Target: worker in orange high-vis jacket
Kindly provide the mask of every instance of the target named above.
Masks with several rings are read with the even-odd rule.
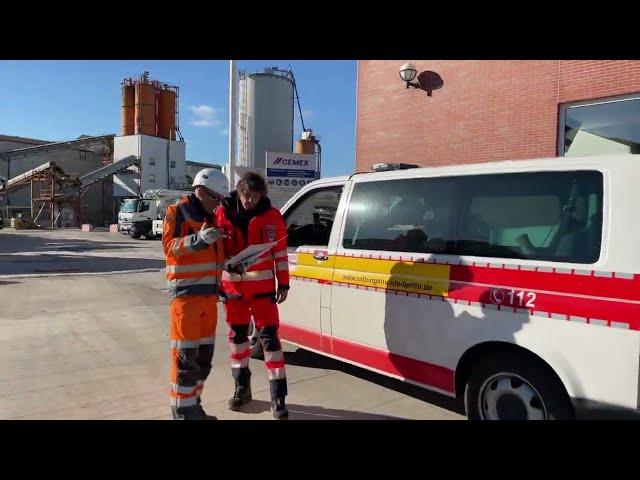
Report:
[[[172,365],[171,372],[171,404],[173,418],[181,420],[215,420],[215,417],[206,415],[201,405],[201,395],[205,381],[211,371],[217,318],[217,304],[221,273],[224,260],[223,232],[216,226],[214,212],[221,198],[228,193],[228,180],[219,170],[210,168],[199,171],[193,182],[194,192],[168,207],[165,218],[162,241],[166,258],[166,273],[171,300],[170,309],[170,324]]]
[[[278,241],[272,249],[261,256],[256,263],[244,270],[222,271],[222,296],[225,303],[226,320],[230,328],[229,337],[231,352],[231,369],[235,384],[234,396],[229,400],[229,409],[236,411],[252,399],[250,380],[251,373],[249,368],[250,344],[248,337],[249,324],[252,316],[260,335],[270,385],[271,407],[274,418],[283,419],[288,417],[285,401],[287,390],[284,358],[278,334],[279,320],[277,304],[286,300],[289,288],[289,279],[285,223],[279,211],[271,206],[265,181],[259,174],[249,172],[244,175],[238,183],[235,191],[223,199],[217,211],[217,223],[229,235],[224,241],[226,256],[230,257],[238,253],[248,246]]]

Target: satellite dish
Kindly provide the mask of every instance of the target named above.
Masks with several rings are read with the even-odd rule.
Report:
[[[418,75],[417,80],[419,84],[421,89],[427,91],[428,96],[432,96],[432,91],[442,88],[444,84],[443,80],[438,73],[431,71],[424,71]]]

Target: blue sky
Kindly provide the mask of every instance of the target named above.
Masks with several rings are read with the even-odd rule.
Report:
[[[83,134],[94,135],[109,133],[120,133],[121,82],[123,78],[137,75],[149,70],[151,77],[180,87],[180,129],[187,143],[187,159],[209,163],[226,163],[228,154],[228,61],[97,61],[0,61],[0,133],[55,141],[70,140]],[[323,176],[334,176],[353,172],[355,164],[355,127],[356,61],[307,60],[303,61],[279,60],[237,61],[238,68],[253,72],[269,66],[292,67],[295,74],[306,127],[311,128],[320,136],[323,150]],[[299,137],[301,129],[296,107],[294,137]]]

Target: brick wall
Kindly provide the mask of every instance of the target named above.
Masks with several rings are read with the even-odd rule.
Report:
[[[557,132],[559,104],[576,101],[640,92],[640,61],[431,61],[409,60],[419,71],[430,70],[438,72],[444,80],[444,86],[430,97],[423,90],[406,89],[398,74],[398,68],[405,60],[388,61],[360,61],[358,71],[356,151],[356,171],[368,171],[372,164],[382,162],[405,162],[428,166],[540,157],[556,156]]]

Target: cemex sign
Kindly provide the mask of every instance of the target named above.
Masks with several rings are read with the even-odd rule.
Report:
[[[301,188],[319,177],[317,169],[317,158],[315,154],[302,154],[271,152],[266,152],[266,177],[269,195],[274,207],[279,208]]]

